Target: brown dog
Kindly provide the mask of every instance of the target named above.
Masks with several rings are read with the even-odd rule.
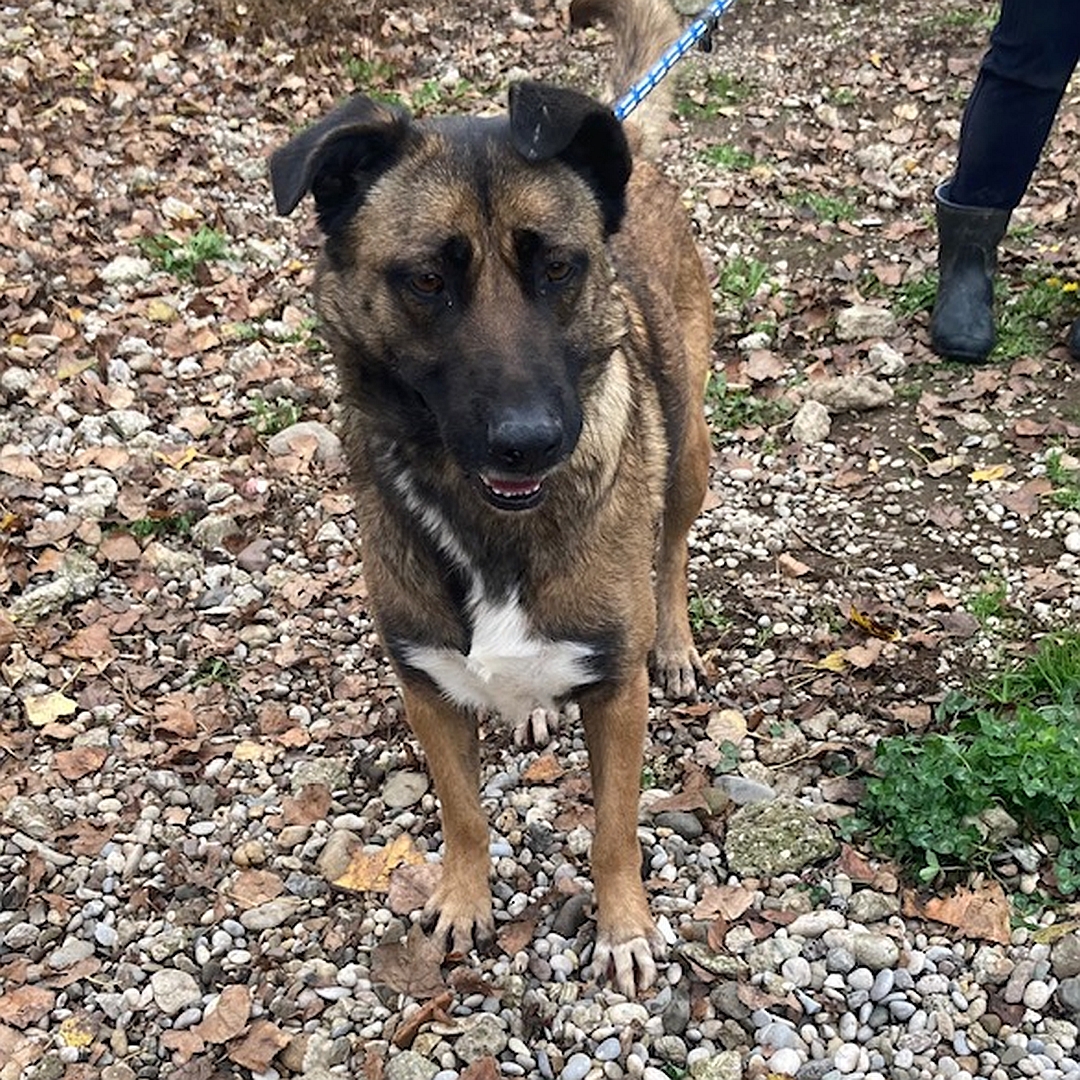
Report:
[[[442,806],[444,872],[426,913],[456,952],[493,933],[487,826],[479,799],[478,712],[496,711],[512,723],[572,697],[579,702],[589,749],[596,815],[592,861],[597,903],[596,967],[630,995],[652,983],[657,936],[643,888],[636,828],[648,695],[647,657],[669,695],[691,696],[699,667],[686,610],[686,538],[706,489],[710,443],[701,405],[711,343],[711,294],[676,191],[630,148],[640,137],[586,95],[536,82],[512,86],[508,116],[416,122],[402,110],[357,96],[273,154],[271,169],[277,208],[286,215],[311,191],[326,244],[317,279],[317,307],[341,374],[345,441],[358,496],[365,573],[380,632],[401,680],[408,719],[427,756]],[[623,83],[654,59],[679,29],[664,0],[579,0],[576,17],[612,20]]]

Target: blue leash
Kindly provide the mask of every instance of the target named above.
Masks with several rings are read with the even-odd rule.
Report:
[[[719,19],[735,0],[712,0],[708,7],[687,28],[656,62],[612,107],[617,120],[623,121],[660,82],[683,56],[697,43],[701,41],[705,51],[711,51],[711,37]]]

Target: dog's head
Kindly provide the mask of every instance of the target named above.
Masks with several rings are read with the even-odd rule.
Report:
[[[622,128],[610,110],[582,94],[533,82],[512,87],[508,117],[416,121],[402,110],[358,96],[273,153],[271,171],[277,210],[286,215],[311,191],[325,242],[317,302],[341,369],[345,394],[369,416],[384,414],[418,444],[444,447],[489,503],[502,510],[526,510],[543,500],[545,478],[572,454],[582,429],[582,399],[617,336],[607,301],[612,275],[605,242],[621,223],[632,160]]]

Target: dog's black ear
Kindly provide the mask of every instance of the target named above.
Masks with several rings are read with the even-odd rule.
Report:
[[[410,116],[403,110],[359,96],[352,98],[273,153],[270,159],[270,172],[277,211],[284,216],[290,214],[309,190],[314,195],[320,228],[331,234],[352,215],[371,183],[396,161],[411,129]]]
[[[510,86],[509,105],[511,137],[515,149],[530,162],[557,158],[579,172],[597,194],[607,233],[614,233],[618,229],[625,211],[625,191],[632,167],[630,150],[622,126],[610,109],[583,93],[537,82],[520,82]]]

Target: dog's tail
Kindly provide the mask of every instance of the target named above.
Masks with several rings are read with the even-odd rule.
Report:
[[[572,0],[570,8],[571,25],[578,29],[602,20],[612,31],[615,41],[615,56],[611,77],[613,97],[621,95],[632,86],[676,39],[680,31],[679,19],[668,0]],[[669,117],[673,101],[670,79],[664,79],[634,112],[627,122],[641,129],[646,150],[655,150]]]

